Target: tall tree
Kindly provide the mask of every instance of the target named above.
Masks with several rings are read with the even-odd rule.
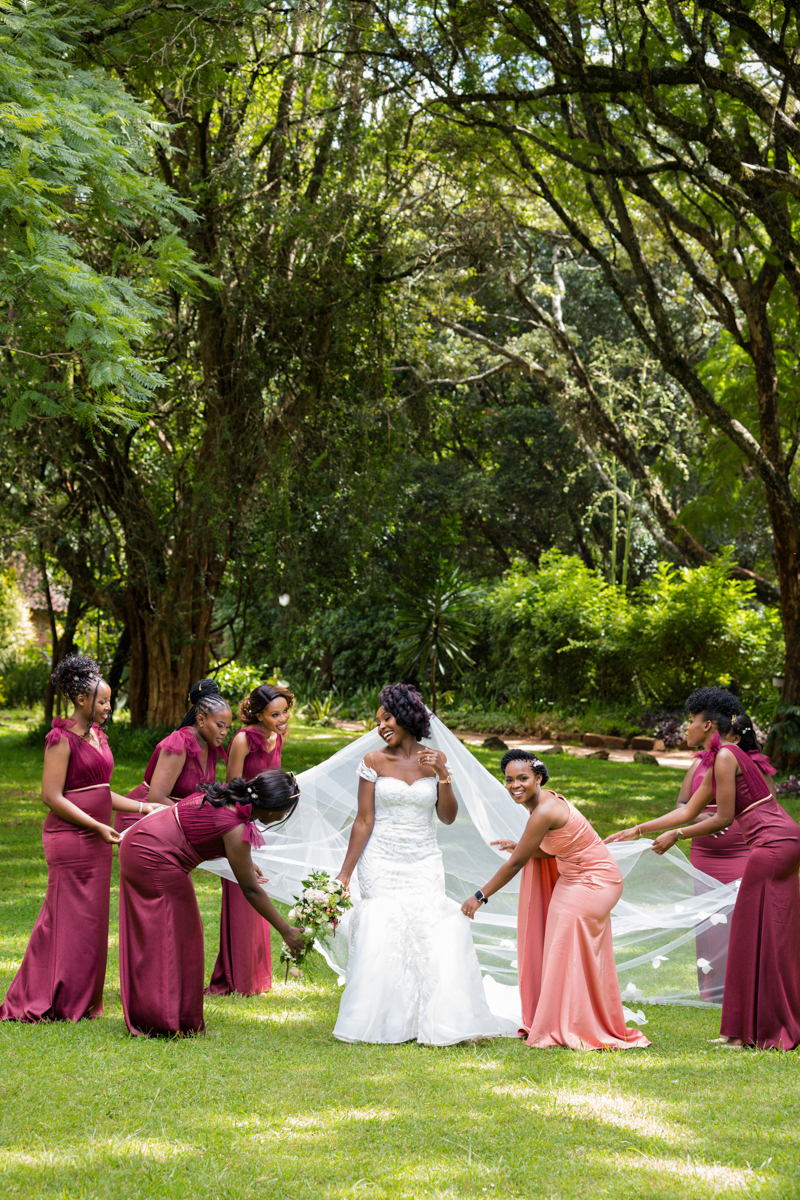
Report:
[[[29,473],[47,517],[51,549],[89,603],[112,613],[130,634],[130,708],[133,722],[168,723],[183,712],[189,685],[208,670],[213,605],[244,519],[264,479],[280,465],[280,446],[324,405],[375,403],[385,392],[380,347],[384,278],[390,272],[384,214],[403,186],[402,174],[387,166],[387,150],[402,130],[402,120],[375,86],[360,48],[371,13],[360,5],[285,8],[210,0],[204,5],[106,5],[72,50],[75,58],[122,80],[128,93],[153,105],[169,128],[168,144],[157,147],[150,167],[193,214],[182,230],[201,269],[216,282],[196,297],[172,292],[170,315],[152,341],[168,383],[151,405],[148,419],[123,437],[33,422],[26,431],[31,455],[42,454],[41,471]],[[98,264],[113,265],[114,244],[95,241],[92,251]],[[73,525],[81,512],[106,529],[99,539]],[[380,126],[364,117],[381,102],[384,119]]]
[[[383,41],[410,78],[425,79],[424,107],[452,127],[469,130],[469,146],[480,144],[491,171],[501,167],[533,205],[545,205],[586,260],[595,264],[643,347],[684,390],[703,422],[727,440],[763,486],[772,529],[787,651],[784,701],[800,702],[800,505],[793,468],[800,440],[796,329],[800,294],[797,163],[800,135],[794,116],[798,98],[798,6],[678,2],[589,5],[570,0],[557,4],[522,1],[462,5],[442,16],[434,5],[380,11]],[[582,425],[621,461],[664,528],[690,561],[703,561],[704,550],[677,519],[630,438],[595,402],[585,386]],[[509,279],[511,292],[560,348],[575,376],[582,370],[557,320],[528,292],[525,279]],[[702,361],[686,317],[688,296],[706,327],[715,326],[717,342]]]

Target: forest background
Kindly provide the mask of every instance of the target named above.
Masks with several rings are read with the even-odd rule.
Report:
[[[785,757],[800,745],[800,545],[798,360],[798,15],[795,5],[706,3],[513,3],[233,2],[12,3],[0,2],[0,350],[2,358],[0,673],[5,704],[54,703],[46,682],[53,663],[75,648],[97,654],[132,727],[174,725],[194,679],[214,673],[234,700],[265,676],[286,678],[314,720],[370,716],[382,682],[413,678],[450,722],[494,731],[654,733],[698,683],[720,683],[739,691]]]

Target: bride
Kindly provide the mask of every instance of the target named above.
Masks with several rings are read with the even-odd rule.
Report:
[[[347,1042],[397,1043],[415,1040],[422,1044],[445,1045],[506,1032],[489,1009],[469,925],[456,902],[446,896],[443,862],[436,836],[434,813],[445,826],[454,824],[459,808],[443,752],[421,745],[418,739],[430,736],[430,715],[415,688],[399,683],[382,690],[376,723],[384,748],[365,755],[358,767],[358,807],[339,879],[348,886],[357,864],[361,898],[354,910],[350,932],[350,958],[334,1036]]]

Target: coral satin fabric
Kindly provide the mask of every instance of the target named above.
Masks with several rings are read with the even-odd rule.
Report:
[[[768,792],[768,785],[750,757],[733,744],[720,750],[734,753],[743,774],[736,776],[735,812],[742,833],[751,850],[742,879],[732,917],[720,1034],[760,1047],[788,1050],[800,1044],[800,884],[797,877],[800,866],[800,827]],[[749,808],[767,794],[768,800]]]
[[[750,855],[750,849],[743,837],[736,820],[729,828],[717,834],[691,839],[690,860],[693,866],[723,883],[731,883],[742,877]],[[718,1004],[722,1002],[729,943],[730,924],[712,925],[696,937],[697,958],[707,961],[711,969],[705,973],[699,966],[697,972],[699,993],[702,999]],[[710,768],[703,762],[699,762],[691,782],[691,795],[699,788]],[[697,820],[716,815],[717,805],[711,802]],[[695,887],[699,895],[700,885],[696,882]]]
[[[222,835],[243,822],[234,810],[203,804],[203,795],[182,799],[175,807],[159,809],[136,823],[120,844],[120,968],[122,1003],[127,1026],[133,1034],[170,1034],[203,1032],[203,1010],[204,952],[202,923],[190,873],[202,860],[226,855]]]
[[[44,821],[42,838],[48,873],[46,894],[21,965],[0,1008],[0,1018],[30,1022],[100,1017],[107,960],[112,849],[96,832],[63,820],[50,811]],[[51,747],[66,737],[71,747],[63,796],[97,820],[108,825],[112,816],[110,783],[114,762],[105,736],[96,724],[93,728],[100,743],[100,750],[73,732],[69,721],[57,717],[44,745]]]
[[[246,900],[238,884],[223,877],[219,952],[206,994],[235,994],[250,995],[269,991],[272,985],[271,926]],[[257,727],[244,726],[249,749],[243,768],[243,777],[247,782],[263,771],[280,768],[282,739],[278,733],[276,745],[271,752],[266,750],[266,738]]]
[[[638,1030],[626,1028],[612,946],[610,913],[622,893],[622,875],[604,843],[574,806],[565,801],[570,813],[563,829],[550,831],[540,844],[543,851],[555,855],[555,860],[532,860],[524,867],[520,898],[518,954],[521,993],[527,1045],[541,1048],[559,1046],[575,1049],[648,1046],[650,1041]]]
[[[186,760],[171,793],[173,799],[180,799],[197,793],[200,783],[215,781],[218,761],[227,757],[223,747],[208,747],[205,768],[202,762],[203,751],[194,733],[193,727],[185,727],[175,731],[157,744],[146,769],[143,782],[127,794],[128,798],[146,802],[149,798],[149,788],[156,765],[162,753],[179,755],[186,752]],[[142,814],[134,812],[116,812],[114,826],[118,832],[123,832],[141,819]]]

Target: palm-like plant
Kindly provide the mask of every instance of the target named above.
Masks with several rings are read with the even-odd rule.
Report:
[[[471,589],[468,582],[456,567],[443,564],[436,583],[426,596],[407,596],[398,616],[401,635],[398,644],[401,669],[421,676],[428,672],[430,683],[430,701],[433,712],[437,710],[437,675],[444,676],[448,665],[453,667],[475,665],[468,652],[476,639],[477,627],[469,616]]]

